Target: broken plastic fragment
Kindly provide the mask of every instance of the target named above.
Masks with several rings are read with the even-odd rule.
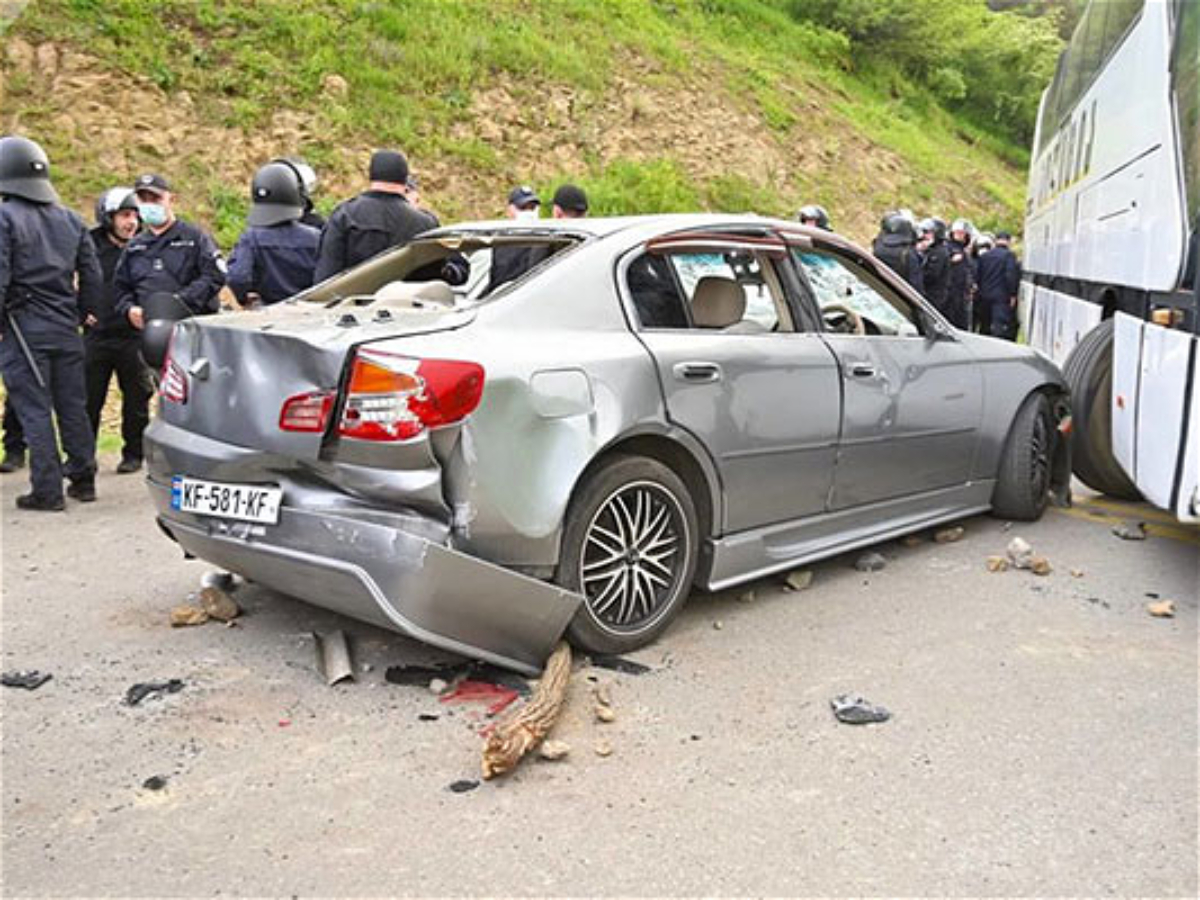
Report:
[[[1120,539],[1131,541],[1144,541],[1147,535],[1145,522],[1130,520],[1113,526],[1112,533]]]
[[[171,679],[167,681],[136,683],[129,687],[125,695],[125,704],[131,706],[136,706],[149,697],[156,697],[166,693],[176,693],[184,689],[185,683],[179,679]]]
[[[44,673],[36,670],[14,670],[3,673],[0,677],[0,684],[9,687],[17,687],[29,690],[35,690],[52,678],[52,673]]]
[[[479,787],[479,780],[460,779],[451,783],[448,788],[451,792],[460,794],[474,790]]]
[[[341,629],[325,634],[313,633],[319,668],[329,687],[346,679],[355,680],[354,668],[351,660],[349,646],[345,633]]]
[[[892,714],[884,707],[872,704],[860,695],[854,694],[843,694],[831,699],[831,707],[836,718],[841,722],[848,724],[865,724],[883,722],[887,721]]]

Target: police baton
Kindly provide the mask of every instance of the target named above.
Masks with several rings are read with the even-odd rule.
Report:
[[[36,381],[42,390],[47,390],[47,386],[29,346],[16,320],[6,309],[3,315],[9,328],[15,337],[32,371]]]

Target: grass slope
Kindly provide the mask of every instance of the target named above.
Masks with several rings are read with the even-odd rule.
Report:
[[[822,202],[845,232],[869,240],[880,210],[901,205],[947,217],[966,213],[984,226],[1017,226],[1021,216],[1024,153],[956,119],[915,88],[899,96],[850,76],[847,44],[840,35],[796,21],[768,0],[32,0],[5,35],[0,130],[19,130],[49,146],[63,196],[85,210],[98,189],[147,169],[164,170],[184,186],[189,213],[210,225],[227,248],[242,228],[248,176],[275,152],[303,154],[323,175],[324,208],[361,187],[363,161],[373,146],[401,146],[424,178],[425,199],[446,219],[496,215],[510,184],[528,179],[546,191],[568,176],[588,189],[596,214],[708,208],[791,215],[801,202]],[[149,98],[114,106],[127,128],[123,136],[104,123],[109,91]],[[49,44],[61,62],[52,77],[40,53]],[[151,135],[177,117],[183,122],[166,142]]]

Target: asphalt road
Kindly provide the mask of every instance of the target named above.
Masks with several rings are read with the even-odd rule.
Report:
[[[24,475],[0,479],[3,568],[3,668],[49,670],[55,677],[36,691],[2,688],[4,896],[792,895],[1197,896],[1197,603],[1200,563],[1197,535],[1150,511],[1095,501],[1026,526],[975,517],[957,544],[882,545],[888,567],[867,576],[852,569],[854,554],[817,565],[810,589],[786,594],[775,581],[757,584],[751,602],[734,593],[696,597],[663,640],[635,656],[654,670],[636,677],[578,666],[566,714],[554,734],[573,748],[563,761],[527,760],[515,774],[460,794],[447,789],[457,779],[478,779],[480,706],[442,704],[428,690],[385,682],[387,666],[437,657],[411,642],[248,585],[235,592],[246,613],[236,627],[168,628],[168,610],[196,590],[205,565],[184,560],[154,526],[139,477],[111,475],[111,460],[99,482],[101,501],[57,515],[17,513],[12,504]],[[360,680],[330,688],[317,675],[311,633],[340,627],[352,634]],[[1050,576],[986,571],[983,561],[1019,534],[1055,565]],[[836,723],[828,701],[851,690],[893,711],[885,724],[859,727]],[[121,699],[135,681],[183,679],[184,689],[130,708]],[[616,722],[594,721],[589,678],[611,681]],[[1128,512],[1153,520],[1145,542],[1119,541],[1109,527]],[[1150,617],[1151,594],[1176,601],[1174,619]],[[154,775],[166,780],[160,791],[143,786]],[[603,759],[593,749],[602,740],[614,751]]]

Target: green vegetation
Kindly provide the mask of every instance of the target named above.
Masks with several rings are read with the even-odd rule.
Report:
[[[110,70],[142,77],[174,97],[186,90],[195,120],[254,136],[281,110],[297,110],[312,127],[296,150],[323,172],[352,184],[358,176],[344,150],[394,145],[423,160],[437,160],[460,180],[429,197],[447,217],[491,215],[496,203],[479,199],[485,182],[491,196],[502,195],[509,181],[542,160],[519,160],[476,127],[489,114],[476,103],[483,92],[502,82],[522,104],[541,110],[551,89],[568,90],[578,99],[568,126],[580,135],[620,82],[634,81],[669,96],[675,84],[702,85],[711,95],[712,129],[727,110],[752,116],[782,162],[772,172],[732,157],[701,171],[681,146],[652,145],[635,154],[606,155],[580,137],[571,160],[554,160],[553,169],[587,187],[599,214],[718,208],[788,214],[806,200],[820,200],[838,216],[866,223],[883,207],[902,205],[959,212],[1014,227],[1020,224],[1027,146],[1039,94],[1053,66],[1060,17],[990,12],[980,0],[319,0],[32,0],[10,32],[34,44],[50,41],[82,51]],[[224,183],[201,164],[171,163],[187,179],[193,211],[229,246],[240,229],[246,203],[244,185]],[[4,104],[19,108],[22,129],[46,140],[56,160],[71,159],[71,140],[54,133],[55,99],[41,96],[37,79],[13,72]],[[80,206],[111,177],[92,159],[58,167],[62,193]],[[568,127],[531,116],[523,128]],[[896,161],[871,167],[881,149]],[[652,120],[643,125],[649,142],[656,132]]]

